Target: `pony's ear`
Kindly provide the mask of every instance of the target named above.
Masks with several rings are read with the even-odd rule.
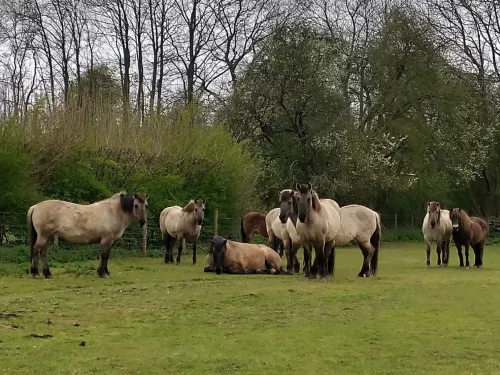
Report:
[[[223,244],[225,247],[227,243],[227,239],[224,239]]]
[[[134,193],[133,197],[135,198],[133,199],[138,199],[138,197],[137,193]]]
[[[307,184],[308,186],[309,191],[312,191],[312,184],[310,183]]]
[[[458,211],[461,212],[462,211],[461,208],[458,208]]]
[[[437,207],[440,207],[440,203],[438,202],[436,202]]]
[[[427,205],[428,206],[430,206],[430,202],[428,200]]]
[[[145,195],[145,199],[147,200],[149,198],[149,194],[147,192]]]
[[[296,183],[296,187],[295,185],[297,191],[300,191],[300,187],[299,183]]]

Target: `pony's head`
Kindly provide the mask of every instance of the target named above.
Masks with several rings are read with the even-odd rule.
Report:
[[[440,203],[438,202],[428,202],[427,208],[428,218],[431,228],[435,228],[438,223],[439,225],[441,214],[441,210]]]
[[[279,193],[280,207],[279,220],[280,218],[281,223],[285,224],[288,218],[292,215],[293,211],[294,201],[296,199],[294,195],[294,191],[291,189],[285,189]]]
[[[193,213],[195,220],[196,224],[198,225],[202,225],[204,220],[205,208],[205,203],[203,199],[194,199],[196,200],[191,200],[188,204],[184,209],[187,212]]]
[[[462,227],[463,222],[464,218],[463,217],[464,211],[461,210],[461,208],[454,208],[450,210],[450,214],[449,215],[452,222],[452,225],[453,231],[458,231],[460,227]]]
[[[214,236],[211,242],[211,248],[210,250],[212,253],[214,264],[215,274],[221,274],[224,264],[226,249],[227,239],[220,236]]]
[[[310,211],[313,206],[313,192],[311,183],[303,184],[298,184],[297,182],[296,186],[297,194],[296,193],[297,201],[297,210],[299,221],[302,223],[304,223],[309,215]]]
[[[143,227],[147,220],[148,210],[148,194],[142,194],[138,193],[130,194],[120,193],[120,201],[122,209],[127,212],[132,213],[133,217],[137,219],[141,227]]]

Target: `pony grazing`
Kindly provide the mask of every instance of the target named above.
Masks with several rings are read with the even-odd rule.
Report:
[[[287,273],[281,267],[281,259],[274,250],[264,245],[241,243],[228,240],[220,236],[215,236],[211,241],[211,248],[207,256],[208,267],[204,267],[204,272],[214,272],[218,274],[224,273],[235,274],[264,273],[270,273],[273,269],[275,274]]]
[[[266,227],[266,215],[262,214],[258,212],[250,212],[245,214],[241,220],[240,225],[241,237],[243,243],[251,243],[253,238],[256,233],[268,239],[268,235]]]
[[[43,274],[47,279],[52,277],[47,261],[47,248],[50,240],[56,235],[65,241],[74,244],[94,244],[99,243],[101,248],[100,257],[100,262],[97,272],[100,278],[110,276],[108,265],[110,250],[114,241],[120,239],[125,230],[135,218],[142,228],[147,220],[148,194],[128,194],[120,192],[107,199],[90,204],[84,205],[58,200],[45,200],[30,207],[27,214],[27,222],[31,248],[31,274],[35,277],[39,276],[38,261],[38,256],[41,255],[43,266]]]
[[[428,202],[426,215],[423,221],[422,230],[426,246],[426,256],[427,254],[426,266],[429,268],[430,264],[431,242],[436,243],[437,263],[438,267],[447,266],[449,261],[449,249],[452,232],[452,223],[450,219],[450,212],[447,210],[441,209],[439,202]],[[442,260],[441,259],[441,252],[443,253]]]
[[[475,256],[474,267],[481,268],[483,265],[483,252],[489,230],[488,224],[482,219],[478,217],[469,217],[465,211],[460,208],[453,208],[450,212],[450,217],[452,224],[452,236],[457,249],[460,262],[460,267],[464,267],[462,249],[463,245],[465,248],[465,252],[466,262],[465,267],[469,269],[469,246],[472,246]]]
[[[319,273],[321,280],[327,281],[329,277],[333,274],[335,258],[335,240],[340,230],[340,220],[339,207],[337,203],[330,199],[323,199],[320,201],[316,193],[312,189],[312,184],[298,184],[297,182],[296,187],[297,192],[298,220],[296,227],[297,233],[302,244],[313,245],[315,252],[315,261],[311,268],[309,277],[315,277]]]
[[[180,263],[181,256],[184,240],[193,241],[193,265],[196,264],[197,241],[200,235],[202,225],[204,220],[205,204],[202,199],[196,199],[189,202],[185,207],[175,206],[167,207],[161,212],[159,222],[165,249],[164,263],[173,263],[173,248],[177,240],[179,243],[176,264]]]

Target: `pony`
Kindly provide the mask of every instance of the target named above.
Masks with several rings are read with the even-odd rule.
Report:
[[[282,232],[284,245],[287,258],[287,271],[298,273],[300,272],[300,263],[297,256],[297,252],[301,245],[300,238],[296,230],[296,226],[298,215],[297,201],[296,192],[291,189],[284,189],[279,194],[279,199],[280,203],[279,212],[279,219],[285,226]],[[304,263],[308,265],[310,254],[310,249],[304,251]]]
[[[462,246],[465,246],[465,252],[466,262],[465,266],[468,270],[470,266],[469,261],[469,246],[472,246],[475,256],[474,267],[481,268],[483,265],[483,253],[489,230],[489,227],[486,221],[478,217],[469,217],[465,211],[460,208],[453,208],[449,214],[452,224],[452,236],[457,249],[460,262],[460,267],[464,267],[462,251]]]
[[[165,252],[164,263],[173,263],[173,248],[177,240],[179,242],[176,262],[177,266],[180,262],[183,245],[186,240],[193,242],[193,265],[196,264],[197,241],[200,235],[205,213],[205,203],[203,199],[192,199],[185,207],[175,206],[171,206],[166,208],[161,212],[159,220],[160,228],[165,248]]]
[[[340,230],[340,218],[339,207],[337,203],[330,199],[323,199],[320,201],[311,184],[298,184],[297,182],[296,187],[297,193],[298,221],[296,226],[296,230],[302,244],[311,245],[315,251],[315,260],[313,265],[310,270],[309,278],[314,277],[319,273],[320,279],[326,282],[333,275],[335,256],[335,240]]]
[[[222,273],[237,274],[264,273],[271,273],[273,269],[275,274],[284,274],[288,273],[281,268],[281,259],[274,250],[264,245],[244,243],[231,241],[219,236],[214,236],[211,242],[211,248],[206,259],[209,266],[204,268],[204,272],[214,272],[218,275]]]
[[[283,236],[284,226],[279,219],[279,208],[274,208],[267,214],[265,219],[267,234],[269,245],[274,251],[279,252],[280,257],[282,257],[284,251]]]
[[[90,204],[83,205],[60,200],[46,200],[29,207],[27,214],[28,235],[30,239],[31,257],[31,265],[30,272],[34,278],[39,276],[39,269],[38,256],[41,255],[43,266],[43,274],[45,278],[53,278],[47,262],[47,250],[50,240],[56,235],[65,241],[74,244],[100,244],[100,261],[97,273],[100,278],[109,277],[108,262],[111,247],[114,241],[120,239],[126,229],[135,218],[143,228],[147,220],[148,206],[148,194],[133,193],[119,192],[109,198]]]
[[[268,238],[268,235],[266,227],[266,215],[262,214],[258,212],[250,212],[245,214],[241,220],[240,224],[241,238],[242,238],[241,242],[246,243],[251,243],[253,238],[255,234],[259,234],[265,238]]]
[[[375,276],[378,270],[378,257],[381,245],[381,224],[380,215],[375,211],[365,206],[356,204],[352,204],[341,207],[339,211],[340,215],[340,229],[335,240],[335,246],[343,246],[347,245],[353,240],[355,240],[363,255],[363,261],[361,269],[357,276],[362,277],[368,277],[371,275]]]
[[[422,226],[422,231],[426,245],[426,256],[427,254],[426,266],[430,267],[431,242],[436,243],[437,263],[438,267],[442,266],[447,267],[449,262],[449,250],[452,233],[452,224],[449,211],[441,208],[440,203],[432,201],[427,203],[427,212],[424,218]],[[441,260],[441,252],[443,252],[442,263]]]

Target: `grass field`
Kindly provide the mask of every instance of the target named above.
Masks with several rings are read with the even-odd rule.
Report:
[[[432,268],[425,269],[425,252],[423,244],[385,244],[380,257],[379,274],[375,279],[360,279],[356,277],[361,265],[361,252],[355,247],[337,250],[336,274],[328,284],[304,280],[303,276],[248,275],[242,276],[207,274],[203,272],[204,256],[199,256],[199,266],[191,266],[189,257],[184,257],[182,266],[165,265],[160,258],[110,258],[111,279],[98,279],[95,273],[97,261],[73,263],[53,268],[54,280],[35,280],[18,272],[20,265],[2,264],[3,274],[11,274],[0,278],[0,373],[7,374],[233,374],[500,374],[500,247],[488,246],[485,250],[485,269],[459,269],[456,251],[452,249],[450,265],[447,269],[436,269],[436,252],[432,252]],[[46,338],[32,338],[31,334],[53,336]]]

